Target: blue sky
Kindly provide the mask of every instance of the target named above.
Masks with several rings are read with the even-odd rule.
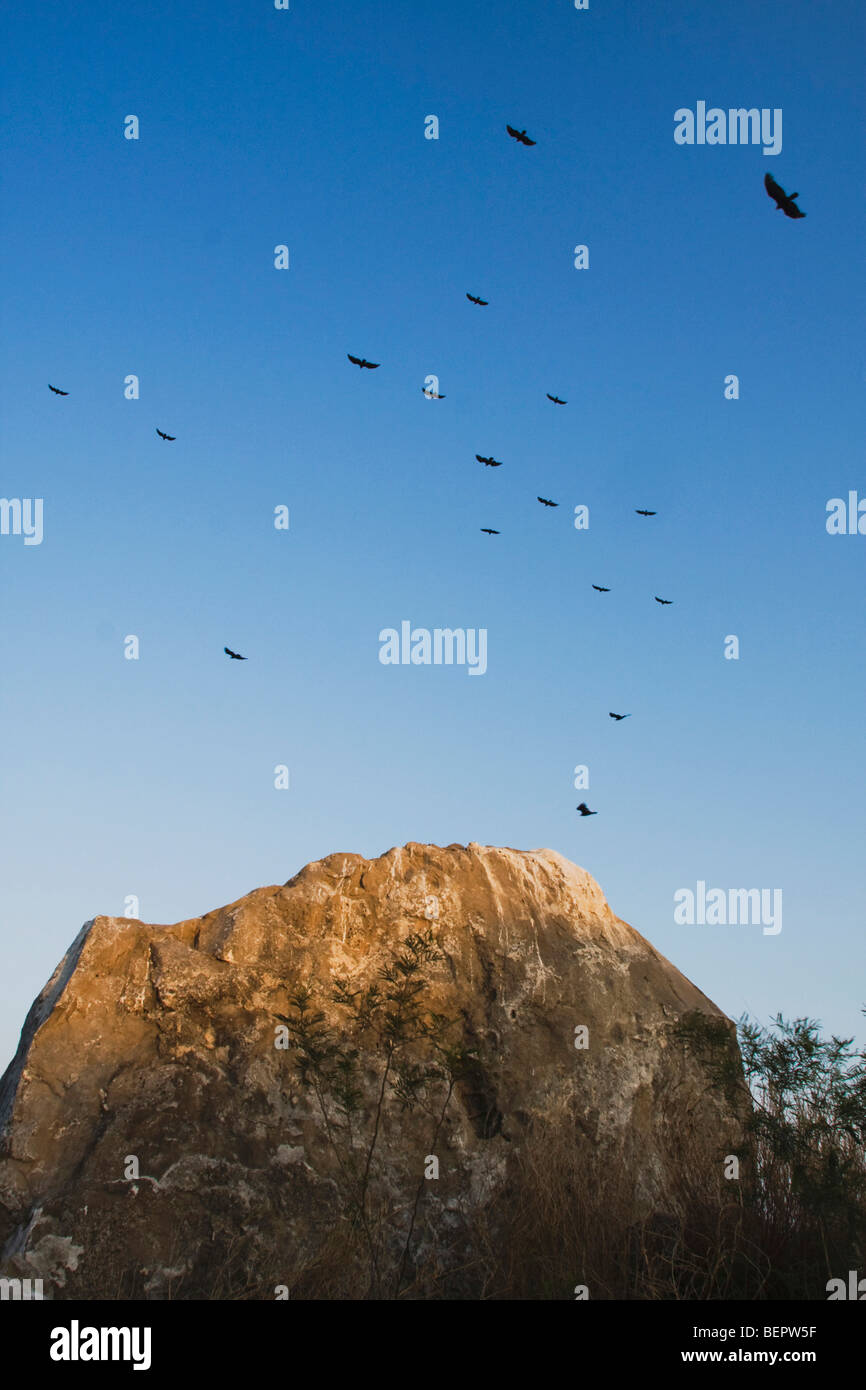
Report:
[[[828,536],[826,501],[866,487],[863,463],[863,10],[856,3],[608,4],[408,4],[215,3],[189,8],[173,2],[135,6],[32,4],[6,17],[3,128],[2,496],[45,499],[43,544],[1,535],[3,787],[0,1067],[13,1050],[28,1006],[87,917],[120,914],[133,893],[147,922],[195,916],[337,849],[375,855],[409,840],[553,847],[594,874],[613,906],[731,1015],[811,1014],[835,1032],[864,1036],[863,579],[866,536]],[[377,634],[408,619],[416,627],[486,628],[489,669],[382,666]],[[674,111],[697,104],[783,109],[783,148],[675,145]],[[676,925],[673,893],[701,881],[710,887],[783,889],[784,927]],[[800,222],[777,213],[761,186],[768,169],[808,213]],[[528,128],[533,149],[507,139],[505,122]],[[432,372],[447,399],[430,403],[420,389]],[[349,366],[347,351],[383,364],[373,373]],[[574,791],[575,765],[589,765],[590,789]],[[140,660],[124,660],[125,635],[140,637]],[[740,637],[740,660],[723,659],[726,635]],[[590,507],[589,530],[574,530],[575,505]],[[290,767],[290,789],[274,789],[275,765]],[[290,530],[273,529],[277,505],[290,507]],[[123,139],[126,115],[139,116],[140,139]],[[574,269],[574,245],[589,246],[589,269]],[[726,374],[738,374],[740,399],[724,399]],[[140,400],[123,398],[129,373],[140,377]],[[290,269],[274,269],[276,245],[289,246]],[[600,814],[582,822],[574,808],[584,798]],[[439,117],[439,140],[423,138],[429,114]]]

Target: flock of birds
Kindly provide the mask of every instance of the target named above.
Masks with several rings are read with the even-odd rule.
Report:
[[[807,215],[797,205],[794,200],[800,195],[795,192],[788,195],[768,172],[765,176],[764,183],[767,194],[775,201],[777,210],[781,210],[790,218],[801,218]],[[591,810],[585,802],[581,802],[576,808],[582,818],[598,814],[596,811]],[[631,715],[609,712],[609,717],[617,722]],[[637,508],[637,513],[646,517],[657,513]],[[611,592],[608,588],[593,584],[593,588],[600,592]],[[672,602],[655,596],[659,604],[666,605]],[[509,126],[509,133],[513,133]]]
[[[157,426],[156,433],[162,439],[171,442],[175,442],[177,436],[172,436],[161,430]],[[48,382],[49,389],[55,394],[61,396],[69,396],[69,392],[56,387]]]
[[[347,353],[348,361],[362,369],[376,370],[381,364]],[[475,459],[486,467],[498,468],[503,466],[503,461],[495,459],[492,455],[488,456],[476,454]],[[525,132],[517,132],[508,125],[507,131],[524,144],[533,145],[537,142],[525,138]],[[467,292],[466,299],[477,306],[488,307],[489,301]],[[445,399],[445,395],[423,386],[422,390],[427,399],[440,400]],[[537,495],[537,502],[548,508],[555,508],[560,505],[557,501]],[[556,395],[546,392],[547,399],[556,405],[565,406],[568,402]],[[643,508],[636,508],[635,513],[646,518],[657,515],[656,511]],[[489,535],[501,535],[500,530],[490,527],[480,527],[480,532]],[[610,592],[609,588],[593,584],[592,587],[600,592]],[[672,601],[656,597],[656,601],[661,604],[669,605]]]
[[[526,146],[534,146],[537,142],[529,137],[525,129],[519,130],[509,124],[506,128],[507,134],[516,141]],[[381,364],[347,352],[348,361],[362,369],[374,370],[380,368]],[[476,453],[475,459],[486,467],[497,468],[503,466],[503,461]],[[490,301],[467,291],[465,298],[475,306],[488,307]],[[441,400],[446,396],[426,387],[421,387],[426,399]],[[547,508],[555,508],[560,505],[557,501],[537,495],[538,503]],[[558,406],[566,406],[568,401],[547,391],[546,396],[549,401]],[[500,535],[502,531],[485,525],[479,528],[482,533],[491,536]],[[643,508],[635,508],[636,514],[645,517],[656,516],[656,511]],[[593,584],[592,587],[599,592],[610,592],[609,588]],[[674,601],[655,597],[658,604],[669,605]]]
[[[807,216],[796,204],[797,192],[789,194],[767,173],[764,179],[765,192],[775,201],[776,210],[782,210],[787,217],[795,219]],[[519,130],[506,124],[507,135],[524,146],[534,146],[537,142],[529,137],[525,129]],[[360,369],[375,370],[382,364],[347,353],[348,361]],[[476,453],[477,461],[487,467],[497,468],[503,466],[503,461]],[[489,307],[489,301],[467,291],[466,299],[477,307]],[[446,396],[423,386],[422,391],[428,399],[443,400]],[[546,508],[556,508],[560,503],[539,495],[536,500]],[[582,817],[598,814],[582,802],[576,808]],[[230,659],[242,661],[248,659],[225,646],[223,651]],[[156,427],[156,434],[165,442],[175,442],[177,438]],[[566,400],[548,392],[547,399],[555,405],[564,406],[568,404]],[[635,513],[646,518],[656,516],[656,511],[644,508],[635,508]],[[67,396],[71,393],[49,383],[49,389],[58,396]],[[481,532],[488,535],[500,535],[501,531],[490,527],[480,527]],[[670,606],[674,601],[655,595],[655,601],[662,606]],[[632,715],[609,712],[609,717],[618,722]],[[611,588],[593,583],[591,587],[599,593],[609,593]]]

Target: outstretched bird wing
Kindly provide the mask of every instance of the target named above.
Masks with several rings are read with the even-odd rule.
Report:
[[[49,389],[54,393],[62,396],[66,396],[70,393],[54,387],[49,382]]]
[[[776,203],[777,209],[781,209],[790,218],[801,218],[807,215],[799,208],[794,200],[798,197],[798,193],[787,194],[783,188],[767,173],[764,180],[766,190],[768,194]]]

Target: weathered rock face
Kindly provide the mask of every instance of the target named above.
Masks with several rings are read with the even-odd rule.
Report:
[[[738,1129],[672,1031],[682,1014],[700,1014],[734,1034],[723,1014],[632,928],[614,916],[593,878],[554,852],[410,844],[372,860],[341,853],[309,865],[284,886],[263,888],[201,918],[163,927],[101,916],[86,924],[28,1014],[18,1051],[0,1086],[0,1274],[43,1278],[46,1298],[274,1297],[276,1286],[338,1297],[385,1292],[385,1270],[398,1287],[424,1289],[423,1271],[469,1265],[480,1222],[509,1199],[523,1147],[539,1125],[622,1171],[638,1207],[665,1201],[672,1150],[685,1136],[723,1153]],[[491,1216],[485,1239],[495,1241],[496,1220]]]

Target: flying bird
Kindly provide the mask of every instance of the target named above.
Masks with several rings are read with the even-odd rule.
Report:
[[[598,814],[594,811],[591,811],[585,803],[580,803],[576,808],[580,813],[582,817]]]
[[[620,714],[609,712],[609,716],[615,720],[619,721],[632,715],[628,714]]]
[[[557,396],[546,393],[547,397],[550,401],[554,403],[563,405],[568,402],[562,399]]]
[[[796,205],[794,200],[800,195],[796,192],[787,195],[783,188],[775,181],[770,173],[766,173],[764,181],[766,192],[776,202],[776,210],[782,210],[790,219],[802,218],[807,215]]]
[[[231,659],[240,660],[245,660],[249,658],[247,658],[236,653],[224,646],[224,651]]]
[[[362,368],[374,369],[380,366],[382,364],[373,363],[365,359],[356,357],[350,354],[347,354],[348,360]]]
[[[428,399],[440,400],[445,398],[444,394],[439,394],[422,386],[422,391]]]
[[[497,535],[501,533],[499,531],[491,528],[479,528],[484,533]]]
[[[466,296],[468,300],[477,305],[486,306],[490,303],[482,299],[467,292]]]
[[[68,396],[70,392],[59,389],[55,387],[49,383],[49,389],[54,393],[63,396]]]
[[[476,454],[476,459],[487,466],[495,467],[502,466],[502,461],[497,461],[492,457],[485,457]]]
[[[597,584],[592,584],[592,588],[600,592],[610,592],[610,589],[605,587],[596,585]]]
[[[673,603],[673,601],[665,600],[654,595],[656,602],[663,605],[669,605]]]
[[[528,137],[525,130],[519,131],[507,124],[506,128],[509,135],[510,136],[524,145],[531,146],[537,143]]]
[[[157,428],[156,431],[159,436],[164,440],[174,442],[177,437],[171,436]]]
[[[657,514],[656,512],[644,509],[635,509],[636,513],[643,516],[653,516]]]
[[[537,500],[543,505],[550,507],[558,507],[559,504],[551,500],[540,497],[542,496],[537,496]]]

